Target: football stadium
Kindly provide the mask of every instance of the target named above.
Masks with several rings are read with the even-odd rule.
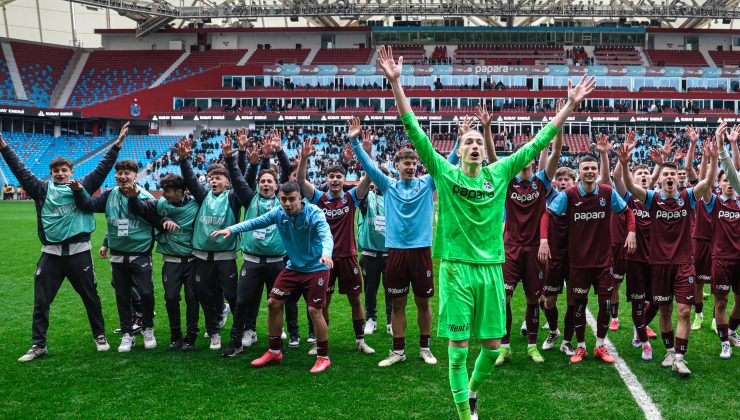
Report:
[[[357,419],[734,418],[740,407],[740,0],[341,0],[0,0],[0,187],[1,265],[0,418],[175,418],[353,418]]]

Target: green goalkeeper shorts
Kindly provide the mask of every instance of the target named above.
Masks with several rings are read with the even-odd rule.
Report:
[[[505,335],[506,309],[506,297],[501,264],[474,264],[442,260],[439,269],[439,313],[438,336],[447,338],[454,341],[468,340],[473,336],[483,339],[501,338]]]

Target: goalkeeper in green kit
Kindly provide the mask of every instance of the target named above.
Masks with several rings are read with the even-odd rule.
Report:
[[[506,302],[502,270],[505,257],[502,230],[504,206],[508,182],[550,143],[572,111],[595,88],[595,78],[583,78],[574,88],[569,80],[567,104],[535,138],[509,157],[482,168],[484,137],[476,130],[470,130],[460,138],[457,153],[461,166],[453,166],[433,149],[431,142],[419,125],[400,84],[403,56],[396,63],[390,47],[380,46],[378,62],[392,88],[405,130],[436,185],[439,205],[438,221],[433,246],[433,257],[441,259],[439,270],[439,312],[438,335],[449,339],[448,354],[449,358],[450,386],[460,419],[477,419],[477,392],[483,380],[489,376],[499,352],[500,340],[505,334]],[[471,378],[468,377],[466,362],[471,335],[480,338],[482,347]]]

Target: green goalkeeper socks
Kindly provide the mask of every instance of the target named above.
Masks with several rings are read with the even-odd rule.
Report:
[[[469,388],[472,392],[477,392],[482,383],[490,374],[493,368],[494,364],[500,353],[500,349],[492,350],[482,347],[479,356],[476,361],[474,370],[470,379]]]
[[[467,348],[452,347],[448,347],[449,365],[449,380],[452,393],[460,420],[466,420],[470,419],[470,410],[468,400],[468,376],[466,362],[468,352]]]

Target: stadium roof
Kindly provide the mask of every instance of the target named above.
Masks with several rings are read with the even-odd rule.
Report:
[[[740,0],[460,0],[456,1],[444,0],[71,0],[0,0],[3,11],[3,23],[6,37],[64,44],[70,44],[72,40],[73,13],[77,37],[85,47],[100,46],[100,40],[94,29],[136,28],[139,37],[163,27],[182,28],[192,24],[212,28],[269,27],[339,27],[371,25],[381,20],[385,26],[391,26],[397,21],[413,21],[425,26],[440,26],[446,18],[456,18],[466,26],[533,26],[564,23],[587,26],[610,24],[637,24],[657,20],[661,28],[740,29]]]

